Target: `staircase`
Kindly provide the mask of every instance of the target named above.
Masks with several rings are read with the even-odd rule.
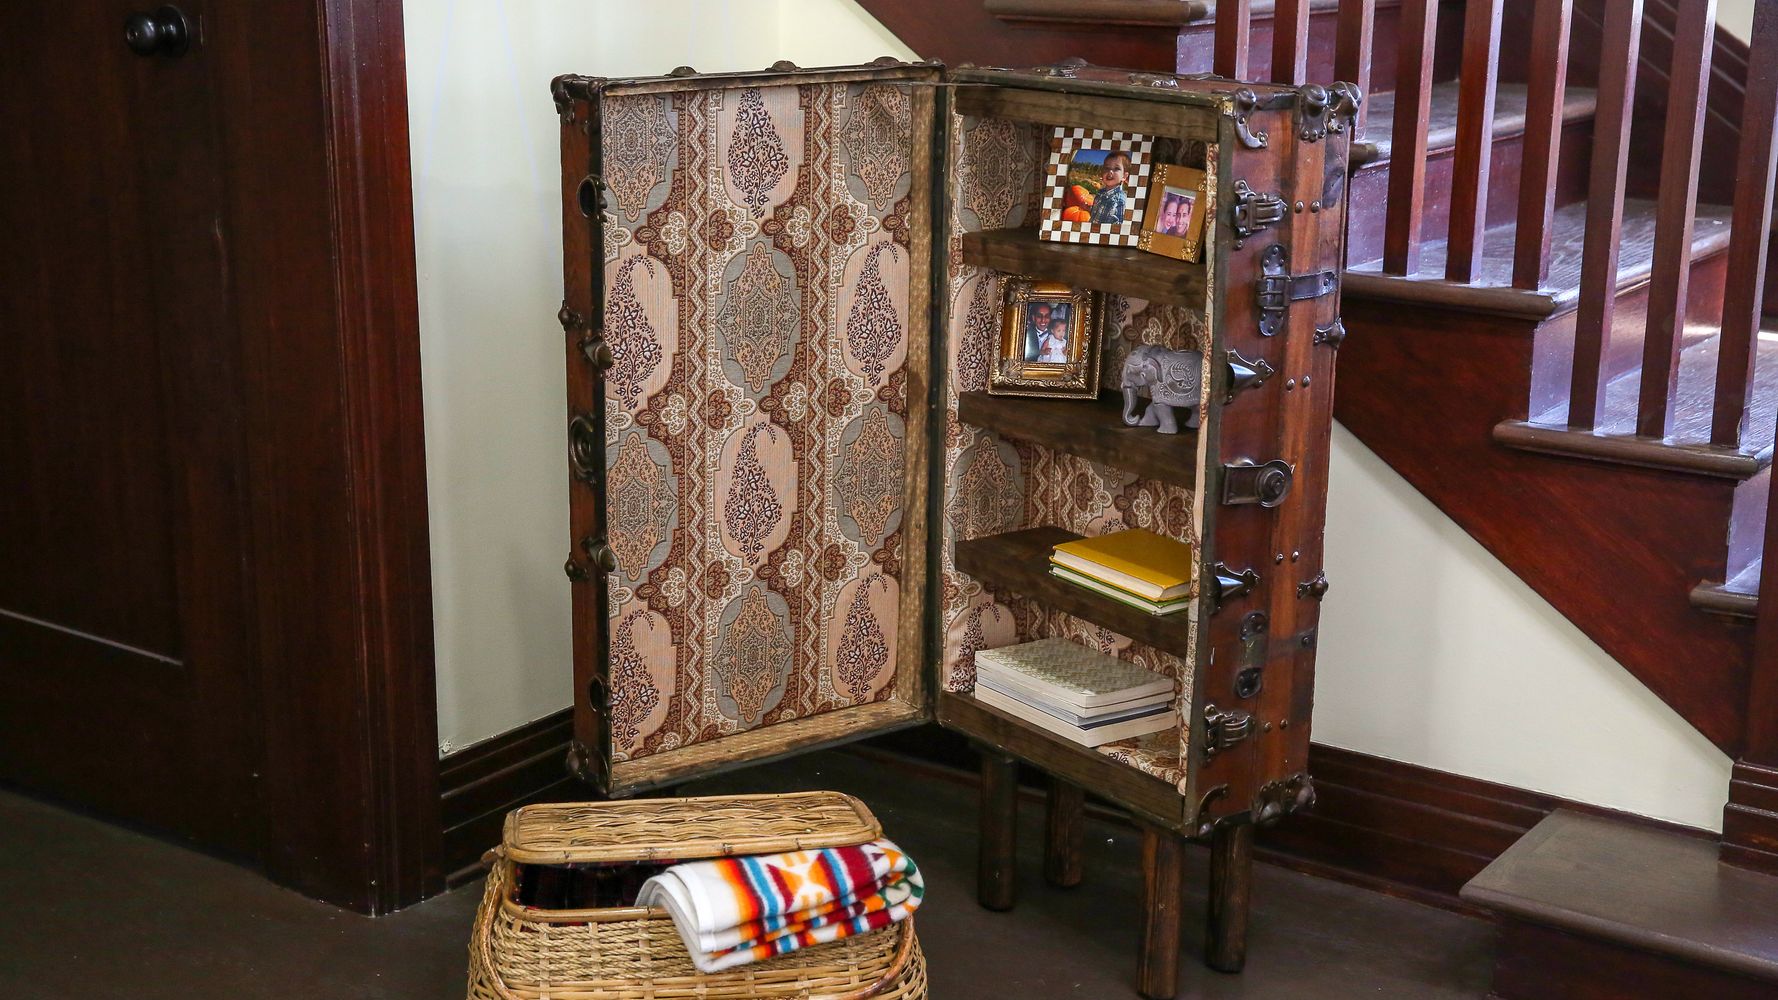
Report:
[[[1778,874],[1778,612],[1759,617],[1763,549],[1778,532],[1766,524],[1778,395],[1778,293],[1765,287],[1771,223],[1731,225],[1731,219],[1771,220],[1778,111],[1778,0],[1757,0],[1751,47],[1715,29],[1709,0],[985,0],[867,0],[863,6],[923,56],[951,63],[1032,64],[1076,55],[1097,63],[1295,83],[1354,81],[1368,94],[1353,155],[1337,419],[1692,725],[1737,761],[1720,851],[1725,862]],[[1592,827],[1570,824],[1565,837],[1586,840]]]

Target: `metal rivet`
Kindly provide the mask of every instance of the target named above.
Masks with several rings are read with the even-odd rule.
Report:
[[[1290,724],[1288,719],[1283,719],[1285,720],[1280,720],[1279,725],[1280,728],[1288,728],[1289,724]]]
[[[1270,732],[1273,728],[1273,724],[1269,722],[1265,722],[1262,727],[1262,732]]]
[[[1306,387],[1310,384],[1311,379],[1309,375],[1305,375],[1302,379],[1302,385]]]
[[[1286,391],[1293,390],[1296,386],[1296,379],[1288,379],[1285,385]]]
[[[1280,564],[1284,561],[1284,556],[1282,552],[1280,552],[1275,554],[1275,563]]]
[[[1318,200],[1311,202],[1309,208],[1312,213],[1318,213],[1322,207],[1322,203]]]
[[[1292,550],[1290,558],[1293,563],[1298,561],[1300,557],[1300,551],[1296,550]]]

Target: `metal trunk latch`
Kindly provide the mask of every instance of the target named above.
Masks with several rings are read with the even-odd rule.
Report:
[[[1275,508],[1281,504],[1290,490],[1293,474],[1293,466],[1282,460],[1273,460],[1259,465],[1247,459],[1241,461],[1223,466],[1223,490],[1222,503],[1226,505],[1257,504],[1266,508]]]
[[[1259,575],[1251,568],[1238,571],[1232,569],[1222,562],[1218,562],[1212,569],[1212,577],[1213,595],[1219,607],[1224,603],[1232,599],[1246,594],[1256,588],[1259,582]]]
[[[1213,704],[1206,704],[1205,709],[1205,759],[1213,758],[1218,754],[1230,749],[1250,736],[1254,727],[1252,714],[1242,709],[1220,709]]]
[[[1260,331],[1263,336],[1272,337],[1282,327],[1289,303],[1317,298],[1333,292],[1337,285],[1337,272],[1329,269],[1297,275],[1289,274],[1288,254],[1282,244],[1273,244],[1263,252],[1256,296],[1258,305]]]
[[[1286,205],[1282,198],[1274,194],[1254,191],[1245,180],[1236,180],[1234,187],[1235,197],[1232,206],[1232,227],[1237,237],[1235,248],[1239,250],[1244,240],[1251,237],[1263,229],[1281,222],[1286,215]]]
[[[1243,390],[1258,387],[1274,374],[1275,370],[1263,357],[1251,360],[1243,357],[1238,351],[1232,349],[1227,352],[1226,362],[1229,378],[1229,387],[1224,404],[1232,403],[1236,395]]]

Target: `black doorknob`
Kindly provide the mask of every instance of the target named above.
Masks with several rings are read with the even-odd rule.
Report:
[[[125,22],[124,35],[126,43],[134,53],[144,56],[163,55],[174,58],[189,50],[192,34],[190,22],[186,15],[176,7],[167,4],[151,12],[140,12],[130,15]]]

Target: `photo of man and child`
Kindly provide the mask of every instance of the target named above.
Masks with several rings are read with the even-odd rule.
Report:
[[[1067,363],[1070,359],[1070,325],[1072,306],[1067,303],[1038,302],[1026,304],[1025,311],[1023,360],[1029,363]]]
[[[1175,187],[1165,187],[1159,207],[1159,218],[1153,226],[1155,232],[1165,235],[1186,238],[1189,234],[1197,192]]]

